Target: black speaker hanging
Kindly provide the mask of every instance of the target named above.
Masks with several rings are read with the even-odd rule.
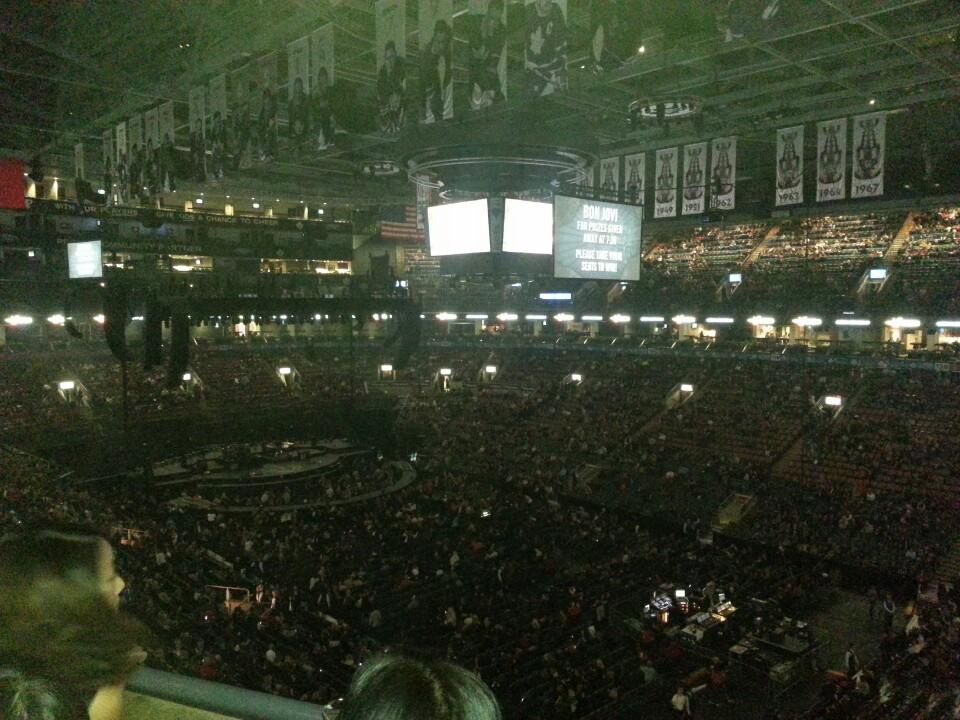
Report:
[[[116,285],[110,285],[104,294],[103,307],[104,323],[103,327],[105,339],[113,355],[120,361],[127,361],[129,357],[126,346],[126,327],[128,320],[128,300],[126,288]]]
[[[169,387],[178,387],[182,381],[182,376],[186,371],[189,364],[191,322],[183,310],[175,310],[172,316],[171,329],[171,346],[169,358],[167,383]]]
[[[144,349],[144,369],[148,369],[163,363],[162,336],[162,328],[163,312],[156,300],[149,299],[146,304],[142,333]]]

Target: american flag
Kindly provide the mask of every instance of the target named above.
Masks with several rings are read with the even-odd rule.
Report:
[[[424,242],[423,232],[417,226],[417,211],[415,206],[396,206],[381,208],[380,234],[381,240],[392,241]]]

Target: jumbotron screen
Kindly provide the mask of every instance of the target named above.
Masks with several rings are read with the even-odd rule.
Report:
[[[101,241],[97,241],[73,242],[67,244],[68,264],[68,273],[70,279],[102,278],[102,256]]]
[[[554,276],[560,278],[636,281],[640,277],[642,207],[557,195],[554,199]]]
[[[553,251],[553,208],[550,202],[538,202],[507,198],[505,202],[502,252],[550,255]]]
[[[441,256],[476,253],[490,253],[491,243],[487,199],[481,199],[433,206],[427,209],[429,247],[431,256]]]

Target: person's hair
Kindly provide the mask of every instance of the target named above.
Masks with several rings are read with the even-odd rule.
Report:
[[[442,661],[421,660],[397,655],[381,655],[366,661],[353,679],[338,720],[501,720],[501,712],[492,691],[474,674],[458,666]]]
[[[146,644],[146,632],[139,624],[116,610],[104,595],[98,571],[102,548],[99,535],[62,529],[30,530],[0,538],[0,625],[0,717],[18,719],[71,717],[90,700],[98,688],[120,682],[137,666],[139,648]]]

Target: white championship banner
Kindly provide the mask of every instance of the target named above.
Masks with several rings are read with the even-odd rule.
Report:
[[[817,202],[845,199],[845,186],[847,121],[845,117],[818,123],[817,172]]]
[[[800,126],[778,129],[777,134],[776,197],[775,206],[783,206],[803,203],[803,183],[804,161],[803,155],[804,143],[804,126]]]
[[[600,161],[600,187],[598,197],[605,200],[616,201],[619,199],[620,176],[620,156],[615,157],[603,158]]]
[[[655,218],[675,217],[677,213],[677,185],[678,147],[674,147],[656,151],[655,200]]]
[[[735,209],[736,190],[737,137],[726,137],[724,138],[717,138],[712,141],[711,156],[711,173],[710,178],[711,192],[710,209],[715,210],[731,210]]]
[[[683,150],[684,166],[682,192],[682,215],[701,214],[705,211],[707,156],[707,144],[703,142],[685,146]]]
[[[853,117],[853,171],[851,185],[851,198],[875,197],[884,195],[886,113],[875,113]]]
[[[645,178],[645,153],[637,153],[624,156],[624,198],[626,202],[637,204],[644,204]]]
[[[205,137],[206,131],[206,86],[197,86],[190,90],[188,96],[188,114],[190,133],[197,133],[200,137]]]

